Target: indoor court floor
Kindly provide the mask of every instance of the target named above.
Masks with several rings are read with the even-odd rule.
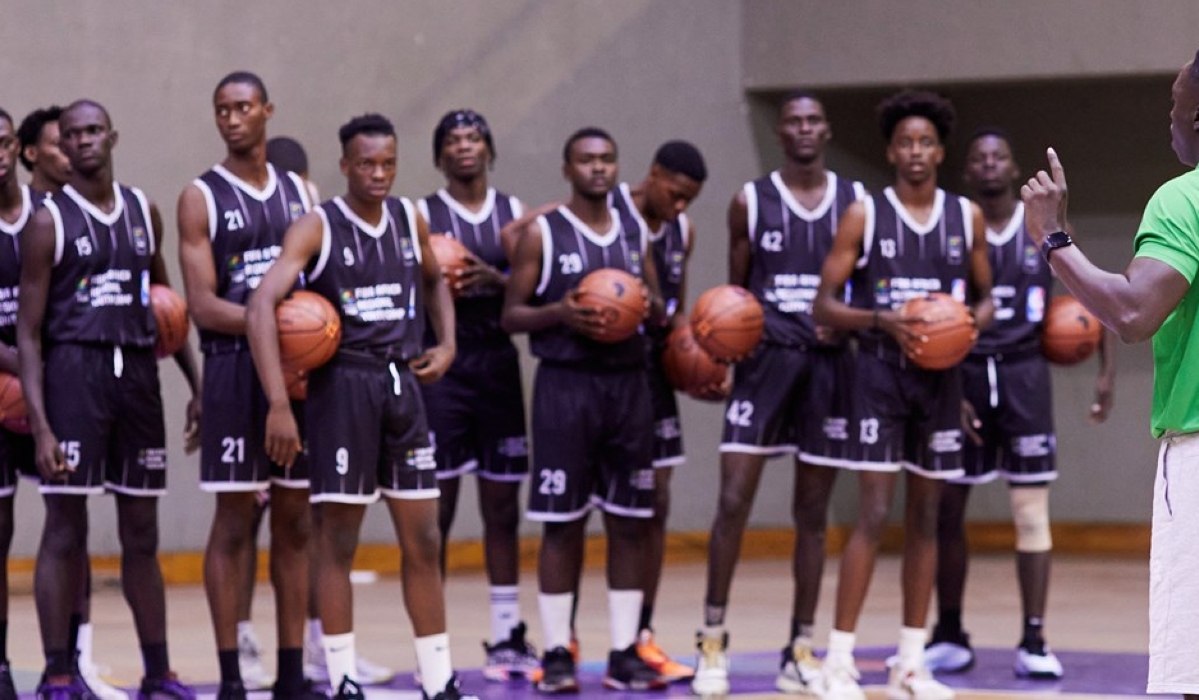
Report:
[[[1046,628],[1048,641],[1065,665],[1066,677],[1061,682],[1021,681],[1013,676],[1011,666],[1020,629],[1019,605],[1012,556],[988,555],[974,558],[968,584],[965,625],[979,654],[975,667],[964,675],[939,677],[959,690],[961,700],[1066,698],[1084,699],[1145,697],[1148,570],[1143,559],[1062,555],[1056,559]],[[780,560],[744,560],[735,577],[728,618],[733,694],[740,698],[785,697],[774,691],[773,681],[788,625],[791,588],[788,562]],[[366,577],[355,589],[357,646],[360,654],[400,672],[387,687],[367,687],[368,697],[420,700],[410,674],[415,665],[410,629],[402,607],[398,576]],[[537,698],[526,683],[488,684],[477,671],[483,660],[481,642],[488,635],[487,586],[482,571],[451,573],[447,583],[452,654],[464,680],[464,691],[488,700]],[[171,663],[184,680],[199,685],[203,696],[212,697],[217,677],[215,650],[203,588],[195,584],[168,588]],[[870,700],[882,698],[886,680],[885,659],[893,650],[899,627],[899,560],[892,554],[881,558],[858,632],[858,665]],[[134,687],[142,670],[130,616],[115,578],[99,575],[93,602],[96,659],[115,684]],[[659,644],[678,659],[694,663],[693,638],[701,616],[705,571],[701,562],[668,565],[655,616]],[[625,694],[602,690],[601,682],[608,646],[607,602],[601,567],[591,566],[585,576],[579,615],[582,696],[618,700]],[[28,582],[15,581],[10,616],[9,647],[19,689],[29,697],[41,664],[34,606]],[[268,667],[273,667],[273,605],[268,584],[259,583],[254,604],[256,628]],[[816,634],[818,646],[826,642],[839,560],[831,559],[825,573]],[[535,573],[523,571],[522,608],[534,644],[542,636],[536,614]],[[629,696],[679,697],[690,693],[682,683],[662,692]]]

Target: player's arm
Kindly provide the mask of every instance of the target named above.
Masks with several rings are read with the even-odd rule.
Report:
[[[744,190],[739,190],[729,204],[727,219],[729,234],[729,283],[745,287],[747,283],[752,256],[751,244],[748,227],[748,210]]]
[[[450,367],[456,354],[455,313],[453,301],[429,242],[428,224],[418,212],[416,218],[418,243],[421,247],[422,281],[427,315],[438,343],[408,363],[417,380],[424,384],[434,382],[441,378]]]
[[[1097,424],[1105,422],[1110,412],[1114,399],[1114,389],[1116,373],[1115,346],[1115,334],[1109,329],[1104,326],[1098,350],[1099,356],[1099,368],[1095,384],[1095,399],[1089,410],[1089,421]]]
[[[970,259],[970,283],[973,294],[972,298],[977,300],[971,309],[977,329],[986,328],[993,320],[995,307],[992,295],[993,274],[988,257],[988,245],[985,234],[985,220],[981,209],[977,204],[971,203],[973,225],[972,244]]]
[[[325,232],[322,218],[317,212],[310,212],[297,220],[289,227],[284,237],[280,256],[266,272],[246,307],[246,332],[257,373],[269,403],[266,425],[266,451],[270,459],[277,464],[290,467],[302,446],[287,392],[280,358],[276,308],[291,290],[300,274],[311,259],[319,254]]]
[[[177,207],[177,217],[179,237],[179,260],[186,292],[189,313],[198,328],[231,335],[245,335],[245,307],[221,298],[217,293],[217,281],[216,268],[209,232],[210,223],[204,196],[195,184],[190,184],[180,195]]]
[[[669,324],[672,329],[689,321],[685,312],[687,295],[687,285],[689,277],[688,268],[694,247],[695,233],[695,227],[688,216],[689,229],[684,251],[683,270],[678,287],[678,303],[669,319]]]
[[[21,262],[17,333],[19,374],[26,404],[31,433],[35,442],[35,461],[39,474],[47,480],[60,479],[69,468],[65,461],[57,439],[46,418],[43,379],[42,330],[54,260],[56,235],[54,221],[48,209],[41,208],[20,234]]]
[[[671,319],[667,317],[656,268],[652,247],[647,244],[642,253],[642,260],[646,262],[642,267],[642,279],[645,285],[646,307],[646,322],[658,326],[665,326],[670,323]]]
[[[542,272],[544,246],[540,222],[535,217],[516,228],[517,245],[511,260],[511,270],[506,287],[504,303],[501,318],[501,325],[509,334],[535,332],[559,325],[566,325],[579,332],[594,335],[602,333],[604,322],[594,310],[577,302],[577,290],[570,291],[558,302],[537,306],[529,303],[536,291]]]
[[[518,242],[524,231],[535,225],[538,218],[560,207],[562,202],[553,202],[542,205],[530,211],[522,201],[522,215],[502,227],[500,234],[501,243],[506,257],[510,261],[514,258]]]
[[[1051,268],[1073,295],[1107,327],[1115,331],[1125,343],[1141,342],[1152,337],[1189,291],[1190,281],[1168,263],[1149,257],[1139,256],[1134,258],[1123,273],[1112,273],[1096,267],[1076,245],[1054,250],[1049,259]],[[1025,204],[1026,228],[1034,243],[1041,247],[1047,234],[1067,229],[1067,186],[1063,168],[1055,151],[1049,148],[1048,155],[1050,172],[1040,171],[1022,187],[1021,194]]]

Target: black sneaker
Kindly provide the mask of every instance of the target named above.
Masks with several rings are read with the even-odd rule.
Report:
[[[484,642],[486,663],[482,673],[487,681],[504,682],[516,677],[529,677],[539,666],[536,649],[526,638],[527,628],[526,623],[522,622],[513,628],[508,639],[490,645]]]
[[[278,680],[274,683],[271,689],[272,693],[272,700],[328,700],[328,695],[323,691],[316,689],[312,681],[305,678],[298,687],[289,689],[282,687]],[[242,695],[243,700],[246,696]]]
[[[460,688],[460,683],[457,674],[453,674],[447,683],[444,690],[430,698],[422,688],[422,698],[425,700],[479,700],[476,696],[462,694]]]
[[[218,700],[247,700],[247,692],[243,682],[239,680],[221,681],[216,698]]]
[[[36,690],[36,699],[41,700],[99,700],[78,675],[73,675],[69,683],[64,685],[50,684],[43,678]]]
[[[156,679],[143,678],[138,693],[138,700],[196,700],[196,695],[192,688],[180,682],[173,672],[164,677]]]
[[[18,697],[12,677],[10,663],[7,659],[0,663],[0,700],[17,700]]]
[[[344,677],[338,687],[333,700],[365,700],[365,696],[361,686],[356,682],[348,677]]]
[[[636,643],[623,650],[610,650],[607,669],[603,682],[604,687],[615,690],[640,691],[665,689],[668,683],[637,654]]]
[[[575,660],[573,655],[569,649],[560,646],[549,650],[544,654],[541,663],[542,676],[536,683],[536,690],[545,694],[577,693],[579,689]]]

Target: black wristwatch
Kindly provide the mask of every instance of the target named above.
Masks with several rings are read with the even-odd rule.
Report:
[[[1042,248],[1042,253],[1047,263],[1050,257],[1051,252],[1057,249],[1073,245],[1072,238],[1064,231],[1057,231],[1047,235]]]

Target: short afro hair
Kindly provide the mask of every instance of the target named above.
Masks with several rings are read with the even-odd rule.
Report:
[[[661,145],[655,154],[653,162],[665,170],[674,173],[683,175],[698,183],[703,183],[708,175],[704,159],[698,148],[689,142],[681,140],[672,140]]]
[[[63,111],[62,106],[54,105],[47,108],[34,110],[23,119],[17,130],[17,135],[21,150],[19,156],[21,162],[28,171],[32,171],[34,164],[24,156],[25,147],[36,145],[42,135],[45,125],[51,122],[57,122]]]
[[[1011,150],[1013,142],[1009,132],[1002,128],[997,126],[982,126],[973,131],[966,143],[967,149],[975,143],[979,139],[987,137],[995,137],[1004,141]]]
[[[341,127],[338,133],[340,142],[344,153],[347,146],[352,139],[359,135],[375,135],[395,137],[396,133],[392,122],[380,114],[376,113],[367,113],[352,119]]]
[[[564,163],[569,163],[572,147],[578,141],[587,138],[601,138],[608,141],[612,146],[615,153],[617,150],[617,144],[610,134],[606,131],[598,127],[591,126],[582,128],[571,134],[565,143],[563,150],[563,155]]]
[[[885,141],[889,143],[898,124],[906,118],[914,116],[923,117],[932,123],[942,144],[948,141],[956,120],[956,112],[952,104],[947,98],[930,91],[904,90],[883,100],[877,108],[880,128]]]
[[[305,150],[301,144],[293,138],[284,136],[270,138],[266,144],[266,155],[267,161],[277,168],[304,176],[308,174],[309,165]]]
[[[801,89],[786,92],[779,103],[779,107],[780,115],[784,107],[793,102],[803,99],[808,99],[818,103],[823,111],[824,107],[823,101],[814,93],[810,91]]]
[[[263,81],[257,74],[247,71],[242,70],[229,73],[220,80],[214,90],[213,97],[224,87],[231,84],[246,84],[251,86],[258,92],[263,104],[269,102],[267,90]]]

